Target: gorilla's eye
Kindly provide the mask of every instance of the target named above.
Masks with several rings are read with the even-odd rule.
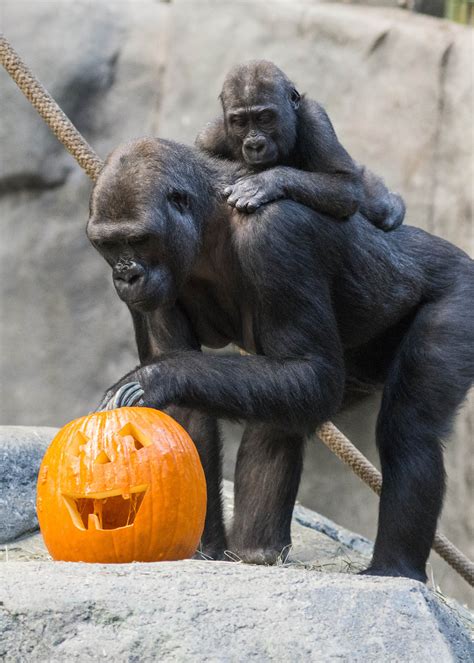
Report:
[[[189,208],[190,202],[189,196],[187,193],[175,190],[172,190],[168,195],[168,200],[176,209],[182,213]]]
[[[272,124],[275,118],[275,116],[273,112],[269,110],[266,110],[259,113],[258,118],[258,123],[261,125],[268,125]]]
[[[144,235],[141,235],[130,237],[129,242],[133,247],[140,249],[145,247],[149,245],[151,240],[151,235],[147,234],[142,234]]]
[[[243,115],[233,115],[230,117],[230,121],[232,125],[238,128],[242,128],[246,126],[247,122],[247,118]]]
[[[116,246],[114,242],[110,240],[95,240],[94,239],[93,244],[96,248],[96,249],[102,253],[108,253],[112,252],[115,248],[115,246]]]

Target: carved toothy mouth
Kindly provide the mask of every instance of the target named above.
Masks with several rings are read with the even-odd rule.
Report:
[[[75,527],[82,530],[112,530],[132,526],[138,513],[148,486],[142,485],[131,488],[129,494],[119,489],[97,493],[92,493],[86,496],[72,495],[62,495]]]

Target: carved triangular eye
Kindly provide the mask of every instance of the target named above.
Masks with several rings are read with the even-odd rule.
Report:
[[[89,439],[81,431],[77,431],[72,442],[69,447],[69,452],[75,456],[79,456],[82,446],[88,443]]]
[[[132,423],[128,423],[118,432],[122,437],[129,436],[131,437],[136,451],[138,451],[143,448],[151,445],[152,441],[138,428]]]
[[[111,462],[111,460],[107,454],[103,449],[96,458],[94,463],[101,464],[106,464]]]

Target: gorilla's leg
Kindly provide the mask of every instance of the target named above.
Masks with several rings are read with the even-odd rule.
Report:
[[[205,525],[200,547],[203,557],[220,560],[224,559],[224,552],[227,547],[223,516],[221,494],[222,472],[221,452],[222,446],[217,420],[209,415],[190,409],[172,406],[166,409],[166,412],[180,423],[190,435],[198,451],[206,478],[207,490],[207,507]]]
[[[444,473],[442,441],[449,433],[457,409],[463,400],[473,378],[472,348],[474,344],[474,329],[472,309],[466,296],[469,281],[442,300],[424,305],[419,311],[402,341],[391,365],[385,386],[377,427],[377,442],[380,454],[383,478],[383,485],[380,503],[378,530],[372,563],[366,573],[377,575],[407,576],[422,581],[426,580],[425,566],[432,544],[443,499],[445,477]]]
[[[363,166],[362,173],[363,195],[359,210],[373,225],[386,231],[396,229],[404,220],[406,209],[405,204],[401,196],[397,193],[388,191],[382,179]]]
[[[229,549],[244,561],[249,563],[274,564],[280,555],[284,556],[288,553],[291,542],[290,530],[292,514],[301,476],[304,445],[303,436],[281,430],[267,424],[253,423],[247,425],[238,453],[235,475],[235,494],[234,517]]]

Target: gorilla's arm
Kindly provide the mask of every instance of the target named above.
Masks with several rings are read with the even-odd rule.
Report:
[[[133,322],[138,353],[141,364],[146,365],[156,360],[165,353],[184,350],[200,350],[200,345],[184,313],[178,305],[170,308],[161,308],[146,314],[129,308]]]
[[[288,425],[292,429],[309,431],[315,426],[334,414],[339,404],[343,386],[342,371],[335,370],[332,362],[321,356],[287,359],[280,359],[257,356],[246,357],[213,355],[189,352],[167,355],[157,362],[129,374],[121,383],[136,381],[145,389],[144,403],[150,407],[161,408],[171,403],[207,411],[218,417],[264,421]]]
[[[299,129],[296,150],[301,159],[301,168],[312,174],[317,188],[311,188],[311,179],[307,180],[305,190],[299,194],[297,182],[292,186],[297,200],[316,210],[334,214],[327,207],[330,196],[340,197],[343,201],[346,212],[356,201],[356,209],[349,213],[359,210],[372,224],[385,230],[390,230],[399,226],[404,221],[405,207],[403,200],[398,194],[389,192],[382,179],[366,168],[356,164],[339,141],[332,124],[324,108],[314,100],[303,99],[299,112]]]
[[[201,150],[212,156],[228,159],[232,158],[231,152],[228,146],[224,125],[224,121],[222,117],[217,117],[202,128],[195,139],[195,145]]]
[[[241,178],[233,185],[228,187],[224,192],[228,197],[228,203],[240,211],[251,213],[264,204],[280,199],[286,198],[305,205],[310,208],[329,215],[337,219],[347,218],[357,211],[361,200],[362,190],[358,176],[348,172],[342,173],[320,173],[308,172],[284,166],[277,166],[266,171]]]
[[[347,218],[359,210],[372,224],[385,230],[393,229],[402,223],[405,212],[404,202],[398,194],[389,192],[382,180],[367,169],[356,164],[339,141],[327,113],[318,103],[304,98],[298,111],[297,139],[291,160],[298,168],[279,165],[259,173],[242,178],[225,192],[229,194],[228,203],[242,211],[252,212],[263,204],[282,198],[288,198],[339,219]],[[221,142],[222,137],[216,124],[215,130]]]
[[[144,389],[144,405],[160,409],[171,404],[202,410],[215,416],[234,419],[251,419],[281,424],[298,431],[310,432],[312,428],[334,414],[339,407],[344,385],[344,370],[341,350],[330,305],[321,304],[319,321],[311,320],[311,333],[306,335],[301,331],[309,328],[309,321],[302,320],[300,316],[285,316],[285,325],[281,327],[281,320],[275,320],[277,304],[271,314],[275,324],[269,323],[262,337],[263,350],[274,356],[260,356],[212,355],[194,351],[178,351],[167,354],[129,373],[107,393],[110,399],[124,384],[137,381]]]
[[[347,218],[357,211],[362,201],[363,194],[361,173],[359,168],[339,141],[329,118],[323,108],[314,101],[303,98],[298,110],[297,135],[293,159],[294,165],[298,168],[277,167],[267,172],[276,179],[276,188],[282,190],[284,197],[290,198],[320,212],[326,213],[337,218]]]
[[[159,309],[145,314],[128,307],[132,318],[138,355],[140,364],[135,370],[159,360],[165,353],[177,351],[200,350],[200,345],[184,313],[178,306],[168,308]],[[143,404],[143,389],[137,384],[129,384],[119,388],[124,382],[121,381],[107,390],[97,408],[98,411],[121,406]]]
[[[323,109],[317,105],[321,112],[321,121],[316,121],[313,113],[305,113],[299,119],[298,141],[295,150],[301,165],[302,170],[285,166],[277,166],[259,173],[245,176],[226,189],[229,204],[241,211],[252,212],[263,204],[283,198],[288,198],[321,212],[329,214],[337,218],[345,218],[356,212],[362,198],[362,192],[360,172],[349,155],[339,142],[328,118]],[[227,142],[223,118],[219,117],[207,124],[197,136],[195,143],[198,148],[213,156],[232,159],[232,153]]]
[[[227,547],[223,518],[221,499],[221,442],[216,418],[191,409],[171,406],[167,412],[187,430],[197,448],[206,477],[207,489],[207,509],[205,525],[201,543],[201,550],[205,556],[215,559],[224,559],[224,552]],[[179,306],[164,308],[147,313],[130,310],[132,316],[140,361],[142,365],[158,361],[167,352],[180,352],[185,355],[188,350],[194,350],[199,354],[199,344],[186,316]],[[141,403],[144,394],[136,388],[126,388],[121,394],[131,400],[130,405]],[[113,398],[117,391],[111,390],[107,398]]]

